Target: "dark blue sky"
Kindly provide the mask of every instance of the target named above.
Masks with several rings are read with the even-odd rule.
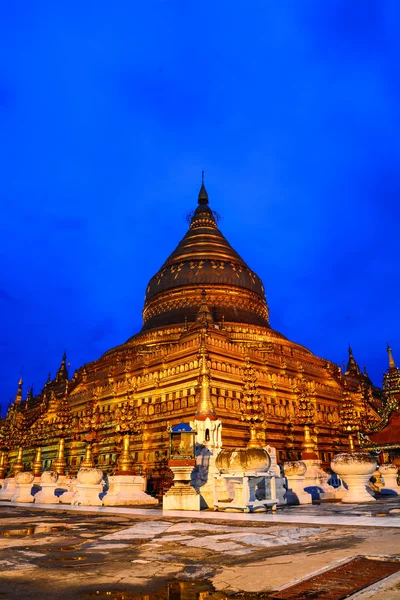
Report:
[[[38,393],[51,370],[53,376],[66,347],[72,371],[140,330],[144,292],[148,281],[187,230],[184,215],[195,207],[203,168],[212,208],[222,214],[221,231],[265,283],[273,327],[318,354],[339,363],[346,359],[349,341],[362,368],[365,363],[377,385],[387,364],[386,340],[390,340],[395,356],[400,362],[399,292],[400,130],[400,3],[396,0],[293,0],[241,2],[201,0],[59,2],[23,0],[2,4],[0,22],[0,90],[1,282],[0,397],[4,408],[15,391],[22,364],[26,389],[31,382]]]

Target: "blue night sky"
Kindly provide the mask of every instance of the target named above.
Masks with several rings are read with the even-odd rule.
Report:
[[[22,0],[2,4],[0,23],[0,93],[1,279],[0,400],[4,408],[15,393],[22,365],[26,391],[31,382],[38,394],[51,371],[53,377],[66,347],[72,371],[139,331],[146,284],[186,232],[185,213],[195,208],[203,168],[211,207],[222,215],[221,231],[264,282],[273,328],[338,364],[346,360],[349,341],[361,368],[366,365],[376,385],[387,367],[386,340],[390,340],[396,360],[400,361],[400,326],[399,321],[400,117],[400,3],[396,0],[292,0],[239,2],[223,0],[78,1]]]

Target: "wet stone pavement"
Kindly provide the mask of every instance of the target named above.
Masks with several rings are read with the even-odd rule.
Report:
[[[21,598],[25,600],[49,597],[59,600],[81,598],[144,599],[193,600],[198,599],[221,600],[225,598],[273,598],[273,592],[355,556],[376,556],[396,560],[400,558],[400,499],[396,498],[357,506],[333,504],[286,509],[280,512],[283,522],[286,515],[298,514],[307,515],[303,524],[275,523],[239,520],[229,521],[214,513],[207,518],[207,512],[203,512],[200,519],[167,517],[162,512],[145,515],[102,514],[13,506],[3,503],[0,507],[0,598]],[[354,525],[320,525],[313,523],[314,517],[322,514],[337,518],[339,524],[341,517],[376,517],[377,527],[365,527]],[[385,589],[385,600],[400,599],[400,578]],[[382,516],[390,518],[393,526],[379,527]],[[383,598],[381,592],[368,598]]]

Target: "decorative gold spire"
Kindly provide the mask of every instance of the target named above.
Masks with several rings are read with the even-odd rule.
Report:
[[[316,447],[316,439],[311,436],[310,426],[306,425],[304,427],[304,437],[302,447],[302,459],[304,460],[311,459],[315,459],[319,457],[316,453],[317,448]]]
[[[262,446],[261,442],[258,437],[256,428],[253,424],[250,427],[250,438],[247,444],[247,448],[262,448]]]
[[[204,169],[202,172],[202,183],[198,196],[198,204],[201,205],[205,205],[209,203],[208,195],[204,184]]]
[[[41,447],[37,447],[35,455],[34,460],[32,463],[31,467],[35,477],[40,477],[42,469],[42,451]]]
[[[58,442],[57,457],[52,463],[52,469],[56,471],[61,477],[65,474],[66,462],[64,454],[65,452],[65,438],[61,437]]]
[[[346,369],[346,373],[355,374],[353,375],[358,375],[360,374],[360,370],[358,365],[354,358],[354,356],[351,347],[349,343],[348,349],[349,357]]]
[[[123,448],[117,462],[118,468],[117,474],[123,474],[128,475],[133,473],[133,462],[130,450],[130,436],[128,432],[123,437]]]
[[[20,472],[24,471],[23,456],[23,447],[19,445],[17,457],[14,463],[13,462],[12,471],[14,476]]]
[[[14,403],[17,407],[18,406],[21,404],[22,400],[22,392],[23,380],[21,375],[19,382],[18,383],[18,388]]]
[[[66,361],[66,352],[65,350],[62,359],[61,364],[57,372],[56,377],[56,381],[68,380],[68,371]]]
[[[211,420],[217,420],[214,406],[211,399],[210,388],[210,375],[207,363],[207,355],[205,341],[205,331],[201,331],[199,354],[198,354],[200,369],[199,382],[200,392],[197,410],[195,416],[195,420],[204,420],[208,417]]]
[[[389,359],[389,368],[393,369],[396,368],[396,364],[393,358],[392,351],[392,350],[388,342],[387,343],[387,351]]]

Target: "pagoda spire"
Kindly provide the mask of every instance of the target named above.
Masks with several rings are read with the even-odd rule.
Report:
[[[21,404],[22,400],[22,389],[23,383],[22,374],[18,383],[18,387],[14,402],[15,405],[18,406]]]
[[[389,367],[390,369],[394,369],[396,368],[396,364],[393,358],[392,350],[388,342],[387,344],[387,350],[389,361]]]
[[[67,355],[66,357],[66,351],[64,351],[60,367],[59,368],[56,375],[56,381],[67,380],[68,380],[68,372],[66,362]]]
[[[205,205],[209,203],[208,195],[204,184],[204,169],[202,172],[202,183],[198,196],[198,204],[201,205]]]
[[[207,354],[205,342],[205,331],[201,331],[201,335],[199,353],[198,355],[200,367],[199,381],[200,393],[197,409],[195,416],[195,420],[204,420],[208,418],[211,420],[217,420],[214,406],[211,399],[210,388],[210,374],[207,362]]]
[[[27,392],[27,396],[25,402],[25,410],[28,409],[29,404],[33,398],[33,384],[28,390]]]
[[[348,373],[358,375],[360,374],[360,370],[358,365],[354,358],[351,346],[350,347],[350,343],[348,349],[349,357],[346,369],[346,374]]]

